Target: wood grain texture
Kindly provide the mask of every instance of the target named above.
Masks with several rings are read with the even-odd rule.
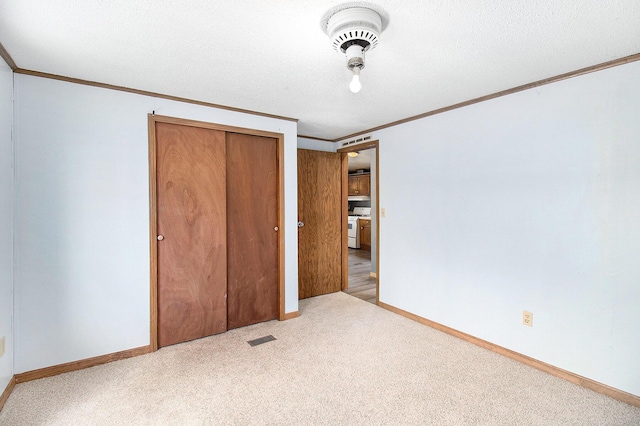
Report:
[[[341,182],[342,218],[341,245],[342,257],[342,284],[341,288],[343,292],[349,288],[349,266],[348,243],[348,157],[345,153],[341,153],[342,170],[341,174],[342,184]]]
[[[158,347],[157,308],[158,304],[157,297],[157,204],[156,181],[156,138],[155,131],[157,122],[188,126],[274,138],[277,142],[278,192],[278,219],[279,223],[278,242],[278,293],[279,315],[283,319],[285,315],[285,267],[284,263],[285,255],[285,239],[284,208],[284,154],[284,135],[279,133],[199,121],[153,114],[148,114],[149,130],[149,162],[150,184],[150,233],[151,237],[150,246],[151,261],[150,270],[150,306],[151,323],[150,330],[150,344],[154,352]]]
[[[228,132],[226,136],[227,174],[227,250],[228,273],[227,277],[228,297],[227,301],[228,323],[227,329],[231,329],[278,318],[278,187],[276,139]]]
[[[349,175],[348,182],[348,195],[361,196],[370,196],[370,174],[353,175]]]
[[[348,195],[350,196],[354,196],[359,195],[359,181],[356,176],[349,176],[348,179]]]
[[[224,332],[227,328],[227,311],[225,298],[227,286],[226,177],[225,133],[221,131],[164,123],[156,123],[157,159],[157,232],[165,238],[158,242],[158,343],[160,347]]]
[[[631,405],[640,407],[640,397],[595,381],[562,369],[500,346],[476,337],[419,316],[382,302],[378,301],[378,305],[385,309],[420,323],[471,343],[520,362],[524,364],[560,378]]]
[[[150,327],[150,346],[152,351],[158,350],[157,298],[157,241],[156,237],[157,233],[157,183],[156,162],[157,156],[156,123],[154,115],[148,114],[149,155],[149,202],[150,220],[149,224],[150,230]]]
[[[370,140],[370,141],[349,145],[340,148],[335,151],[341,153],[356,152],[361,151],[369,148],[373,148],[377,147],[378,140]]]
[[[381,201],[380,194],[380,178],[381,174],[380,165],[380,158],[381,156],[379,142],[377,139],[375,142],[376,164],[376,179],[375,183],[376,199],[376,205],[372,212],[373,217],[376,219],[376,226],[374,230],[376,237],[376,247],[375,251],[376,257],[376,303],[379,303],[380,291],[380,256],[381,250],[380,227],[381,229],[380,212]]]
[[[302,299],[341,290],[342,286],[342,192],[342,165],[341,154],[298,149],[298,217],[305,225],[298,230],[299,263],[299,298]]]
[[[286,313],[279,319],[282,320],[287,320],[295,318],[300,317],[300,315],[299,311],[294,311],[292,312]]]
[[[284,190],[284,135],[277,135],[277,153],[278,175],[278,224],[279,228],[278,237],[278,293],[279,319],[284,320],[287,314],[285,311],[286,308],[285,303],[285,230],[286,230],[284,217],[285,207],[284,203],[285,199]]]
[[[371,220],[361,219],[359,220],[360,234],[360,240],[361,250],[370,251],[371,249]]]
[[[0,397],[0,411],[1,411],[12,392],[16,384],[16,380],[15,376],[12,376],[4,391],[3,392]]]
[[[111,362],[146,354],[152,352],[150,345],[136,348],[104,355],[52,366],[21,373],[15,375],[15,379],[16,383],[21,383],[48,377],[95,366]]]
[[[366,174],[359,177],[359,191],[360,195],[363,195],[370,196],[371,193],[370,188],[370,174]]]

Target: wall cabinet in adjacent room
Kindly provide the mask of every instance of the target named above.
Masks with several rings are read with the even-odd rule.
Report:
[[[370,174],[361,174],[359,175],[350,175],[348,178],[348,196],[370,196]]]

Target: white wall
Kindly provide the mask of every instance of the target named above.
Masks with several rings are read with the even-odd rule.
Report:
[[[336,151],[336,144],[330,142],[312,139],[301,137],[297,137],[297,147],[301,149],[306,149],[319,151],[334,152]]]
[[[99,88],[16,74],[16,196],[15,233],[16,243],[15,296],[16,334],[15,369],[17,373],[137,347],[149,345],[149,187],[147,114],[155,110],[156,114],[204,121],[281,133],[285,134],[285,299],[287,312],[297,311],[297,206],[296,123]]]
[[[5,353],[0,359],[0,394],[2,393],[14,374],[13,367],[13,263],[13,147],[12,139],[13,105],[12,101],[13,93],[13,72],[4,60],[0,59],[0,338],[5,337]]]
[[[553,365],[640,396],[640,227],[640,61],[499,98],[375,132],[373,138],[380,140],[380,205],[388,214],[381,221],[380,300],[384,302]],[[522,310],[533,311],[533,328],[521,324]]]

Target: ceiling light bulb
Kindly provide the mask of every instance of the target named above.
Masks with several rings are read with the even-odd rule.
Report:
[[[353,70],[353,77],[350,84],[349,83],[349,88],[352,93],[358,93],[361,89],[362,86],[359,77],[359,73],[360,69],[358,67],[354,67]]]
[[[348,156],[354,158],[352,157],[356,157],[358,156],[358,152],[348,152],[347,154]]]

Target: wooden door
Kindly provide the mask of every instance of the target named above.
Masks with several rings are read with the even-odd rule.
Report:
[[[227,132],[227,179],[228,273],[228,328],[231,329],[278,318],[278,213],[277,148],[276,139]]]
[[[342,290],[342,261],[342,180],[341,176],[342,168],[341,154],[298,149],[298,220],[305,224],[298,229],[299,258],[298,262],[299,276],[299,298],[301,299]]]
[[[157,195],[157,231],[164,238],[157,243],[158,272],[158,345],[161,347],[227,331],[227,310],[225,300],[227,285],[226,176],[225,155],[225,133],[221,131],[164,123],[156,123],[157,163],[156,169]]]

